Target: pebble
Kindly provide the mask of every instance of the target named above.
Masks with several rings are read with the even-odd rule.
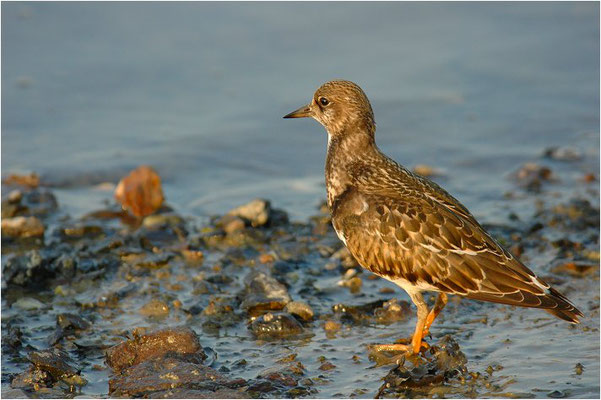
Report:
[[[43,235],[45,230],[43,223],[39,218],[33,216],[29,217],[17,216],[19,217],[8,218],[4,218],[1,222],[2,236],[17,238],[39,237]]]
[[[308,321],[312,320],[314,316],[314,312],[311,307],[307,304],[303,302],[292,301],[286,305],[285,310],[291,314],[300,317],[303,321]]]
[[[285,313],[281,313],[275,314],[271,313],[267,313],[253,320],[249,327],[250,331],[258,338],[281,338],[301,334],[304,330],[302,326],[292,315]]]
[[[232,234],[232,233],[244,230],[246,225],[244,220],[241,217],[233,215],[226,215],[218,220],[216,223],[216,226],[221,228],[228,234]]]
[[[147,317],[162,318],[166,317],[170,311],[168,306],[165,302],[158,300],[154,299],[142,306],[140,310],[140,314]]]
[[[271,211],[271,205],[268,200],[260,199],[255,199],[248,203],[235,208],[228,212],[228,215],[242,218],[245,220],[249,221],[250,225],[254,227],[258,227],[266,225],[268,223]]]
[[[325,330],[328,332],[336,332],[340,330],[342,326],[340,323],[333,321],[329,320],[325,322],[324,326],[324,330]]]
[[[22,297],[15,301],[12,305],[12,307],[20,309],[26,311],[38,310],[43,309],[47,307],[44,303],[34,298],[28,297]]]
[[[259,271],[252,271],[245,279],[245,296],[240,306],[251,315],[258,315],[266,311],[283,309],[291,300],[286,287],[271,276]]]

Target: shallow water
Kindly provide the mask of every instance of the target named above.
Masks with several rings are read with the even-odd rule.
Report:
[[[110,191],[93,190],[93,185],[106,181],[115,182],[129,169],[143,163],[153,165],[162,177],[167,200],[179,213],[202,219],[257,197],[267,198],[301,222],[314,213],[324,197],[323,170],[326,141],[324,130],[312,120],[283,120],[281,116],[309,101],[315,88],[331,78],[351,79],[361,85],[371,99],[378,123],[377,139],[381,149],[405,165],[428,164],[444,171],[436,180],[463,202],[482,223],[507,224],[510,212],[528,222],[539,200],[552,205],[577,197],[588,198],[598,208],[598,184],[585,185],[578,181],[586,173],[599,171],[599,7],[597,3],[477,4],[397,3],[268,4],[264,3],[132,4],[2,3],[2,174],[33,170],[54,186],[62,211],[75,217],[99,208],[112,197]],[[481,371],[494,362],[503,366],[497,382],[514,381],[501,391],[543,398],[556,389],[569,397],[599,397],[599,282],[597,278],[572,283],[569,298],[593,312],[582,324],[594,330],[575,329],[540,312],[469,302],[473,314],[489,316],[489,324],[472,324],[442,316],[435,336],[444,332],[456,335],[473,371]],[[289,344],[308,368],[318,367],[317,356],[325,351],[339,366],[318,389],[320,397],[360,395],[373,398],[388,367],[371,368],[364,347],[378,335],[408,335],[414,319],[390,325],[354,328],[331,339],[320,329],[312,339]],[[262,355],[264,367],[287,354],[286,345],[256,342],[242,326],[227,332],[221,343],[206,342],[218,352],[223,366],[240,358],[239,352],[249,347]],[[527,161],[549,166],[560,179],[538,195],[517,190],[509,175]],[[579,163],[564,163],[540,158],[549,146],[572,146],[584,155]],[[358,301],[346,290],[336,289],[326,304],[311,304],[318,312],[327,312],[334,303]],[[545,275],[554,254],[527,252],[532,269]],[[86,396],[106,396],[106,371],[83,389]],[[365,280],[361,302],[381,298],[376,289],[390,283]],[[146,322],[124,317],[127,321],[113,321],[121,331]],[[239,375],[252,378],[261,368],[256,362]],[[583,375],[573,375],[577,361],[586,366]],[[360,365],[350,362],[353,353],[362,357]],[[501,321],[490,324],[497,312]]]

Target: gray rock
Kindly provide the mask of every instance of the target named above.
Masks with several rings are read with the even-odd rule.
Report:
[[[268,200],[260,199],[255,199],[248,203],[240,206],[229,211],[227,215],[239,217],[248,221],[254,227],[264,226],[268,223],[271,211],[271,205]]]
[[[286,305],[285,310],[286,311],[301,318],[302,320],[307,321],[312,320],[314,316],[314,312],[311,307],[307,304],[303,302],[292,301]]]
[[[245,279],[245,296],[240,307],[252,315],[258,315],[266,311],[283,309],[291,300],[289,295],[285,286],[272,277],[263,272],[257,271],[252,271]]]
[[[278,314],[267,313],[257,318],[250,324],[249,328],[254,335],[259,338],[283,338],[300,334],[304,332],[302,325],[291,315],[286,313],[276,313]]]

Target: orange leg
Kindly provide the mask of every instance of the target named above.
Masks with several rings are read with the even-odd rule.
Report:
[[[423,341],[425,326],[428,315],[428,310],[427,305],[420,292],[412,292],[414,293],[409,293],[410,297],[417,307],[418,312],[417,313],[418,318],[413,336],[410,345],[402,344],[389,344],[375,345],[370,347],[375,351],[397,351],[406,352],[410,354],[418,354],[422,347],[428,348],[428,344]]]
[[[430,311],[426,319],[422,337],[429,335],[429,330],[436,317],[438,316],[447,303],[448,299],[447,294],[439,291],[434,307]]]

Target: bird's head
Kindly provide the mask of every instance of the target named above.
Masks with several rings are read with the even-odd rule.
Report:
[[[373,136],[375,129],[375,125],[373,113],[369,100],[361,88],[353,82],[342,80],[334,80],[323,84],[315,93],[310,103],[284,116],[284,118],[295,118],[312,117],[324,126],[330,136],[334,137],[348,131],[349,128],[356,128],[362,130],[366,130]]]

